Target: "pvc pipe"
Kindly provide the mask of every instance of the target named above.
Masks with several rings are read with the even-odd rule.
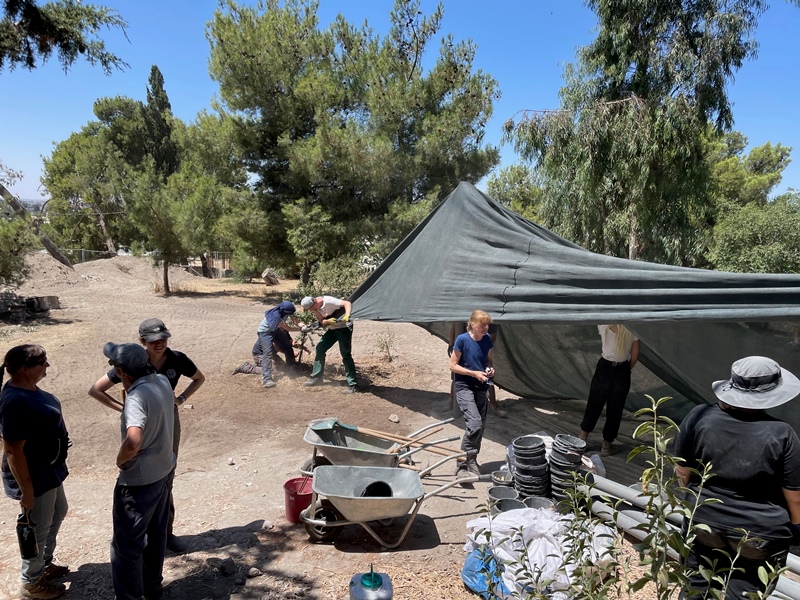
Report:
[[[591,506],[591,511],[600,518],[612,523],[633,537],[641,541],[648,535],[648,532],[641,530],[638,526],[646,523],[644,523],[631,516],[615,511],[610,507],[602,502],[594,501]],[[673,549],[667,549],[667,554],[671,559],[678,560],[678,555]]]
[[[800,557],[791,553],[788,553],[786,565],[790,572],[800,575]]]
[[[774,592],[781,594],[788,597],[793,600],[800,600],[800,583],[781,575],[778,580]]]
[[[616,497],[644,509],[647,505],[650,497],[609,479],[596,475],[592,475],[594,485],[594,489]],[[676,511],[667,512],[667,520],[680,528],[683,523],[683,516]]]

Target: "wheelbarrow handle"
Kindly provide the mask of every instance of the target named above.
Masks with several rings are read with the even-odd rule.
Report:
[[[451,417],[451,418],[433,423],[419,430],[412,433],[407,436],[412,438],[417,436],[425,431],[435,427],[447,424],[453,421],[455,419]]]
[[[445,484],[429,492],[423,496],[423,500],[426,500],[431,497],[439,494],[456,485],[459,485],[463,483],[491,482],[491,474],[483,474],[479,476],[465,477],[461,477]]]
[[[407,457],[421,450],[426,450],[430,447],[436,447],[440,444],[459,440],[460,436],[457,435],[430,442],[420,442],[419,446],[411,449],[400,454],[401,459]],[[453,454],[440,461],[441,462],[451,459],[449,458],[460,456],[457,454]]]
[[[478,454],[478,450],[471,450],[469,451],[461,452],[457,454],[450,455],[442,459],[420,472],[420,477],[426,476],[434,470],[440,466],[451,460],[469,457],[470,456],[474,456]]]

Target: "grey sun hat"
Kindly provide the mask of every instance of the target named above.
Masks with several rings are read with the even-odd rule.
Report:
[[[720,400],[733,407],[749,409],[767,409],[779,406],[791,400],[800,395],[800,380],[788,370],[781,368],[777,362],[769,358],[760,356],[751,356],[735,361],[731,368],[731,379],[713,382],[712,389]]]
[[[154,342],[161,339],[165,339],[171,337],[171,334],[162,320],[155,318],[150,318],[142,322],[139,327],[139,336],[147,342]]]
[[[314,298],[313,298],[309,296],[305,296],[301,301],[301,307],[306,310],[310,309],[314,302]]]
[[[102,350],[104,354],[114,366],[118,366],[123,369],[126,373],[135,373],[145,367],[148,363],[148,356],[146,351],[141,345],[130,343],[117,344],[112,342],[107,342]]]

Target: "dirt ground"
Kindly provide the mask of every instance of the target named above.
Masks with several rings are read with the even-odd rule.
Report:
[[[286,522],[283,485],[310,454],[311,447],[302,440],[309,420],[332,416],[353,425],[403,434],[455,415],[450,406],[446,343],[411,324],[355,323],[353,352],[364,393],[340,395],[344,378],[336,348],[329,351],[325,385],[313,389],[302,387],[303,377],[278,376],[278,386],[264,391],[258,375],[232,374],[234,367],[248,359],[263,312],[296,287],[296,280],[268,288],[262,283],[243,284],[198,278],[176,268],[170,272],[175,293],[167,297],[157,293],[160,272],[145,258],[119,257],[65,268],[43,253],[32,256],[32,278],[18,291],[19,295],[58,295],[62,309],[20,325],[0,324],[0,349],[31,341],[45,346],[51,366],[41,387],[59,396],[74,445],[69,456],[70,477],[64,482],[70,509],[59,537],[57,560],[71,566],[67,597],[76,600],[111,599],[109,555],[112,491],[117,471],[114,462],[119,442],[119,415],[87,396],[87,390],[108,368],[101,348],[106,341],[135,341],[139,321],[155,316],[164,320],[172,333],[171,347],[186,352],[206,376],[206,384],[181,408],[182,442],[174,486],[177,534],[185,537],[190,549],[180,556],[169,553],[164,567],[167,599],[347,598],[350,576],[369,569],[370,562],[391,576],[396,598],[472,598],[458,577],[464,559],[465,523],[479,514],[489,484],[478,484],[471,490],[456,487],[425,501],[400,549],[386,551],[358,525],[348,526],[334,543],[311,544],[303,527]],[[584,403],[576,400],[542,401],[518,398],[497,390],[507,417],[499,419],[491,413],[480,457],[483,472],[492,472],[505,461],[505,446],[517,436],[540,431],[576,434]],[[19,504],[5,498],[0,503],[0,598],[16,598],[19,562],[13,525]],[[642,468],[626,464],[625,451],[605,461],[610,478],[633,484]],[[452,479],[453,468],[448,464],[425,481],[426,492]],[[619,442],[629,450],[635,422],[626,413]],[[223,576],[219,563],[231,556],[239,572]],[[397,539],[404,521],[379,530],[388,539]],[[459,418],[440,435],[460,435]],[[303,357],[303,369],[310,371],[310,356]],[[434,455],[421,453],[423,462],[437,460]],[[590,454],[599,450],[599,440],[590,446]],[[390,345],[392,361],[386,359],[386,344]],[[246,576],[253,566],[261,575]]]

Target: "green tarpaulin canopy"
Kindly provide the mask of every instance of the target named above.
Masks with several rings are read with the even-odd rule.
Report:
[[[487,311],[501,328],[493,354],[497,386],[524,397],[553,398],[584,398],[601,348],[596,324],[625,322],[642,340],[641,368],[636,368],[628,408],[645,405],[644,394],[675,397],[671,412],[678,417],[696,403],[715,400],[709,388],[713,380],[728,378],[731,362],[745,355],[759,354],[771,357],[800,376],[800,275],[740,274],[661,265],[610,257],[589,252],[510,211],[469,184],[462,182],[392,253],[353,294],[353,319],[415,323],[446,340],[452,323],[466,321],[473,308]],[[794,402],[771,412],[799,427],[800,416],[792,418]]]

